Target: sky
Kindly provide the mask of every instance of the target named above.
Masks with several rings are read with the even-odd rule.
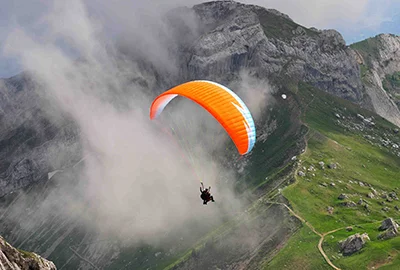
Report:
[[[342,34],[347,44],[350,44],[381,33],[387,33],[400,34],[400,0],[285,0],[243,0],[239,2],[259,5],[264,7],[276,9],[288,15],[296,22],[307,27],[315,27],[319,29],[336,29]],[[42,32],[45,24],[40,17],[47,12],[54,1],[52,0],[4,0],[0,12],[0,78],[4,78],[9,77],[21,72],[22,68],[17,58],[4,54],[3,50],[4,44],[9,34],[14,30],[18,28],[22,28],[27,31],[36,32]],[[165,1],[154,0],[145,2],[151,3],[159,8],[167,8],[179,5],[191,6],[204,1],[194,0],[179,0]],[[96,10],[97,1],[86,1],[92,10]]]

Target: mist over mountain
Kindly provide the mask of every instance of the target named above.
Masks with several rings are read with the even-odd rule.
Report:
[[[113,269],[136,269],[174,267],[185,269],[203,269],[212,265],[225,265],[223,269],[240,269],[254,266],[274,256],[276,252],[302,224],[283,206],[290,202],[276,191],[295,181],[297,160],[293,157],[305,152],[308,127],[300,117],[307,110],[308,98],[327,100],[324,95],[346,102],[340,110],[359,110],[365,115],[370,113],[376,123],[390,131],[400,126],[399,84],[400,60],[400,36],[382,35],[348,46],[338,31],[303,27],[278,10],[232,1],[212,1],[191,6],[187,3],[120,3],[70,1],[66,3],[57,2],[38,22],[41,28],[39,36],[17,27],[6,40],[5,53],[19,57],[24,67],[24,73],[0,81],[0,185],[1,209],[0,234],[17,247],[33,251],[53,261],[59,268],[86,269],[90,267]],[[182,98],[172,101],[159,121],[150,121],[148,114],[151,101],[160,93],[178,84],[195,79],[211,80],[224,84],[240,96],[250,109],[256,124],[257,139],[254,151],[240,159],[233,144],[221,126],[202,108]],[[198,189],[200,180],[211,187],[218,203],[205,207],[201,203]],[[325,115],[337,118],[327,104],[326,111],[317,116],[323,123]],[[215,249],[198,253],[195,247],[204,244]],[[340,126],[352,131],[352,124],[341,122],[329,126]],[[271,193],[278,197],[278,204],[268,205]],[[397,145],[397,138],[388,136],[381,139]],[[174,130],[176,137],[171,139],[166,130]],[[237,220],[237,225],[228,226],[229,220]],[[396,147],[388,152],[396,158]]]

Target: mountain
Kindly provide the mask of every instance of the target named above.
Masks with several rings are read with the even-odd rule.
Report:
[[[396,124],[399,125],[398,119],[399,113],[399,79],[400,59],[400,37],[389,34],[382,34],[378,36],[350,45],[357,53],[358,61],[361,67],[361,76],[365,89],[372,101],[373,106],[372,110]]]
[[[201,226],[195,221],[179,226],[158,239],[155,243],[126,243],[96,230],[92,220],[85,220],[91,204],[77,205],[69,203],[81,195],[81,189],[88,184],[82,176],[86,165],[82,150],[84,133],[71,115],[62,114],[57,105],[40,95],[41,82],[28,72],[2,81],[0,94],[1,114],[0,152],[1,160],[0,195],[1,233],[15,246],[36,252],[54,261],[58,268],[85,269],[90,268],[123,269],[204,269],[215,267],[222,269],[304,269],[329,268],[328,262],[346,269],[358,269],[360,265],[371,267],[386,264],[398,265],[398,237],[383,241],[378,236],[380,222],[389,217],[397,217],[399,206],[396,199],[399,186],[397,179],[400,162],[399,113],[399,36],[381,35],[347,47],[339,32],[303,27],[278,11],[231,1],[217,1],[169,11],[164,18],[176,43],[168,51],[176,60],[177,69],[165,71],[123,43],[121,54],[140,70],[124,79],[124,89],[130,89],[130,84],[138,85],[154,95],[179,83],[198,78],[218,81],[239,92],[244,72],[259,83],[257,87],[274,89],[256,122],[257,142],[251,154],[237,161],[232,143],[227,143],[225,154],[217,156],[215,162],[235,173],[237,195],[245,202],[243,211],[232,217],[228,215]],[[370,240],[362,251],[349,256],[343,256],[336,243],[357,232],[369,234]],[[131,93],[111,94],[112,103],[123,111]],[[187,24],[186,17],[196,20],[197,29]],[[321,249],[316,248],[321,240]]]
[[[48,173],[72,164],[77,162],[76,158],[79,158],[79,141],[76,140],[78,134],[73,122],[60,115],[61,119],[55,118],[57,114],[50,115],[49,111],[45,112],[42,108],[48,103],[34,90],[39,86],[26,72],[11,78],[0,80],[0,106],[1,113],[0,118],[1,128],[0,135],[1,139],[0,146],[1,151],[0,156],[1,163],[0,168],[0,197],[10,193],[18,189],[26,187],[35,182],[47,180]],[[53,159],[52,164],[48,163],[49,157],[53,152],[64,153]]]
[[[376,112],[395,124],[400,125],[400,110],[394,106],[392,101],[379,86],[386,75],[391,75],[399,68],[399,46],[400,38],[392,35],[383,35],[377,38],[377,42],[364,53],[369,55],[374,52],[369,63],[370,68],[377,71],[377,82],[371,85],[361,79],[364,74],[360,72],[365,66],[363,60],[359,56],[365,52],[356,50],[361,46],[346,46],[343,37],[336,30],[319,30],[312,28],[308,29],[299,25],[286,16],[274,10],[265,9],[257,6],[241,4],[233,1],[221,1],[202,4],[193,8],[204,26],[204,30],[198,38],[195,45],[191,48],[188,66],[189,78],[204,77],[228,81],[232,79],[233,74],[243,68],[250,70],[251,74],[258,77],[267,77],[278,84],[288,77],[292,80],[299,80],[304,81],[327,92],[346,99]],[[378,63],[385,66],[380,67]]]
[[[36,254],[16,249],[9,244],[0,236],[0,263],[3,269],[7,269],[14,270],[21,269],[44,270],[56,270],[54,263],[47,260],[41,257]]]

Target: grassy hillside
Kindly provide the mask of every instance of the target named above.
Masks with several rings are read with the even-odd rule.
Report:
[[[300,82],[298,86],[287,88],[283,87],[276,95],[276,105],[266,111],[262,121],[256,124],[260,135],[252,153],[248,158],[246,170],[240,174],[239,196],[245,197],[249,203],[246,212],[238,213],[235,219],[196,230],[196,234],[184,228],[194,228],[195,224],[185,224],[170,235],[169,239],[160,239],[160,241],[170,241],[170,249],[162,249],[143,244],[125,246],[110,239],[103,239],[100,244],[93,233],[84,230],[72,220],[54,216],[51,222],[43,222],[40,227],[27,230],[21,225],[28,217],[32,220],[40,218],[39,206],[26,213],[14,213],[8,206],[24,200],[24,196],[13,195],[2,199],[3,210],[2,233],[10,238],[18,247],[45,253],[58,241],[49,258],[62,268],[88,266],[87,259],[96,266],[108,261],[108,269],[205,269],[216,266],[220,268],[246,266],[246,269],[294,269],[326,269],[330,268],[318,249],[319,234],[329,233],[324,238],[322,246],[329,259],[337,266],[343,269],[358,269],[376,265],[385,265],[394,269],[400,266],[400,259],[397,255],[399,247],[399,238],[384,241],[377,239],[379,224],[385,217],[399,217],[400,202],[387,196],[392,192],[397,193],[400,187],[400,165],[399,134],[395,133],[395,127],[377,115]],[[369,234],[371,241],[359,253],[345,257],[339,253],[337,242],[357,232]],[[61,174],[54,177],[52,182],[39,184],[26,190],[27,194],[33,194],[31,206],[45,200],[47,189],[58,189],[62,195],[63,178]],[[180,236],[186,238],[185,245],[179,245]],[[344,201],[337,198],[343,193],[348,197]],[[279,98],[283,92],[289,97],[285,100]],[[342,205],[351,201],[355,204],[351,207]],[[103,254],[96,261],[92,254]],[[345,231],[346,226],[353,226],[353,231]],[[366,196],[371,193],[376,194],[372,199]],[[331,164],[336,164],[336,168],[327,168]],[[299,176],[301,170],[306,176]],[[319,162],[324,162],[323,170]]]
[[[250,256],[247,269],[292,269],[300,267],[302,269],[331,269],[317,247],[322,234],[326,234],[322,246],[331,262],[343,269],[359,269],[360,265],[364,267],[389,263],[395,266],[399,239],[385,240],[377,240],[379,222],[388,217],[397,217],[399,213],[395,207],[400,207],[399,199],[392,199],[387,195],[394,194],[397,198],[397,192],[400,187],[399,175],[400,161],[400,138],[395,132],[395,126],[373,113],[360,108],[345,100],[330,95],[301,82],[297,88],[285,92],[291,94],[287,104],[280,104],[281,117],[277,117],[281,122],[281,128],[292,124],[289,119],[301,119],[308,128],[304,128],[299,121],[295,139],[284,132],[284,128],[278,131],[264,143],[260,143],[255,147],[254,166],[247,176],[247,187],[253,191],[263,191],[261,197],[249,207],[249,213],[256,213],[253,219],[264,225],[269,219],[265,217],[276,203],[290,207],[293,211],[288,217],[279,219],[283,227],[287,227],[290,216],[294,220],[304,219],[300,227],[292,225],[286,236],[291,238],[284,246],[276,246],[274,250],[263,251],[262,248],[255,251],[258,256]],[[239,233],[240,216],[238,221],[234,221],[225,227],[226,233],[216,235],[211,245],[199,244],[195,247],[196,252],[189,252],[178,261],[170,265],[170,269],[200,269],[212,266],[236,266],[246,252],[233,252],[237,244],[231,241]],[[300,151],[302,147],[299,139],[306,132],[307,150],[294,161],[288,162],[286,166],[274,170],[259,161],[270,153],[276,160],[290,149],[289,145]],[[369,234],[371,241],[357,254],[345,257],[338,252],[338,241],[358,232]],[[296,117],[291,118],[287,112],[292,110],[297,113]],[[296,182],[290,185],[291,181],[290,173],[295,174]],[[266,180],[261,176],[267,174],[264,168],[268,168],[270,173]],[[342,200],[338,198],[340,194],[346,194],[346,199]],[[345,231],[346,226],[353,226],[353,231]],[[250,226],[245,228],[252,232],[256,229]],[[372,199],[366,196],[371,193],[376,194]],[[306,176],[297,176],[300,171],[304,172]],[[286,186],[280,193],[277,188]],[[386,259],[388,254],[392,254],[390,260]],[[324,162],[323,169],[319,162]],[[299,219],[293,216],[298,215]]]
[[[357,50],[363,57],[366,62],[365,64],[367,68],[371,68],[371,59],[376,59],[379,55],[379,50],[380,42],[376,37],[372,37],[367,39],[354,43],[350,45],[351,48]]]
[[[289,201],[295,212],[301,216],[321,234],[338,229],[338,231],[326,236],[322,246],[333,263],[343,269],[365,269],[372,266],[390,263],[392,267],[400,267],[398,256],[400,237],[389,240],[377,240],[378,228],[382,220],[388,217],[397,218],[400,212],[394,207],[400,207],[399,199],[392,199],[388,196],[391,192],[397,196],[400,185],[400,161],[398,148],[400,137],[394,131],[395,127],[373,113],[361,109],[348,102],[329,95],[304,84],[300,84],[298,93],[304,107],[303,121],[310,129],[307,135],[308,146],[306,151],[300,158],[298,170],[304,172],[305,176],[296,175],[296,183],[285,188],[282,193]],[[304,225],[272,261],[264,264],[265,269],[291,269],[301,263],[304,269],[329,269],[330,267],[316,248],[320,237],[310,232],[309,228]],[[368,233],[371,240],[359,253],[344,257],[339,253],[338,242],[357,232]],[[356,114],[361,114],[364,118],[371,117],[375,125],[371,125]],[[353,226],[354,230],[349,232],[344,229],[348,226]],[[348,197],[343,200],[337,198],[343,193]],[[329,169],[327,165],[336,163],[336,168]],[[321,160],[325,164],[323,169],[319,163]],[[375,195],[368,197],[371,193]]]

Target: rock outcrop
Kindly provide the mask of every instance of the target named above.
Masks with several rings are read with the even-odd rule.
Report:
[[[396,237],[399,233],[399,225],[392,219],[394,218],[388,218],[384,220],[379,228],[380,231],[385,231],[379,235],[378,234],[378,239],[388,239]]]
[[[350,255],[362,249],[364,246],[367,240],[371,240],[370,239],[367,233],[365,233],[361,235],[358,233],[348,237],[347,239],[339,242],[340,250],[343,254],[344,255]]]
[[[54,263],[45,259],[38,255],[34,253],[19,250],[13,247],[8,243],[0,236],[0,269],[15,270],[55,270],[57,269]]]
[[[375,37],[353,44],[352,47],[356,50],[360,64],[362,67],[362,79],[364,83],[365,90],[371,100],[371,105],[370,109],[397,125],[400,126],[400,99],[398,95],[400,92],[400,88],[385,87],[388,83],[388,76],[392,76],[400,72],[400,37],[389,34],[380,34]]]

